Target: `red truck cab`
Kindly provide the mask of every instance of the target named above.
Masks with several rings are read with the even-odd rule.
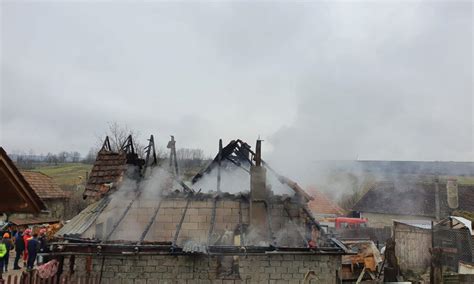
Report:
[[[356,218],[342,217],[338,217],[336,218],[335,219],[335,227],[338,228],[354,228],[367,227],[367,221],[369,221],[365,218]]]

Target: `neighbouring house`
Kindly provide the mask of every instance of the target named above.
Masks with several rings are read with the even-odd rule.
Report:
[[[8,221],[17,225],[30,225],[48,223],[55,223],[62,219],[70,196],[58,186],[51,177],[39,172],[27,171],[19,171],[3,149],[0,152],[2,167],[1,177],[2,181],[2,196],[0,203],[1,212],[8,214]],[[33,201],[34,210],[23,210],[23,207],[29,208],[28,203]],[[22,204],[17,204],[17,202],[26,202]]]
[[[0,198],[0,213],[6,215],[7,219],[12,213],[37,214],[46,209],[46,206],[32,187],[18,169],[2,147],[0,147]]]
[[[21,173],[46,206],[46,212],[42,215],[45,217],[55,218],[59,220],[63,218],[70,196],[71,195],[61,189],[57,183],[49,176],[40,172],[26,171],[21,171]]]
[[[192,183],[186,183],[179,179],[178,168],[173,161],[169,161],[170,168],[156,166],[156,159],[133,159],[136,163],[124,162],[125,170],[111,178],[103,179],[107,187],[101,190],[101,184],[95,180],[98,194],[91,195],[97,200],[67,223],[56,235],[63,241],[53,247],[52,256],[59,255],[66,274],[98,278],[101,283],[225,283],[259,282],[298,283],[311,280],[320,283],[340,283],[341,255],[349,253],[346,247],[335,239],[325,235],[306,204],[312,199],[294,182],[275,173],[261,158],[260,140],[254,153],[247,144],[236,139],[220,149],[214,160],[192,179]],[[119,149],[116,156],[136,157],[132,147]],[[101,176],[96,171],[105,171],[99,166],[94,166],[90,177]],[[151,138],[146,157],[153,156],[149,149],[155,149]],[[111,156],[114,151],[106,147],[100,150],[107,153]],[[103,158],[99,155],[96,162],[102,165]]]
[[[26,171],[19,171],[26,181],[45,205],[46,208],[40,213],[33,214],[29,213],[18,213],[12,214],[9,218],[10,223],[21,226],[29,226],[45,224],[51,224],[60,222],[64,217],[70,196],[67,192],[63,191],[52,178],[40,172]]]
[[[314,198],[308,202],[308,206],[314,215],[318,219],[323,219],[326,217],[331,217],[344,216],[345,214],[344,210],[341,208],[334,202],[323,193],[314,187],[309,187],[307,190],[308,194]]]
[[[459,185],[454,181],[451,188],[445,183],[428,183],[406,182],[401,181],[399,182],[382,182],[378,183],[365,194],[356,204],[352,210],[359,213],[361,218],[367,218],[369,226],[376,227],[392,226],[394,220],[440,220],[449,216],[456,210],[461,210],[470,212],[474,211],[474,185]],[[456,194],[450,194],[453,187],[455,190]]]

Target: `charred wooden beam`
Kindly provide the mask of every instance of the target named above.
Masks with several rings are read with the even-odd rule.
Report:
[[[211,220],[209,229],[207,242],[207,246],[211,246],[210,245],[212,234],[214,230],[216,215],[217,202],[218,196],[216,196],[213,201],[213,206],[211,216]]]
[[[226,157],[226,160],[230,161],[232,163],[241,169],[245,171],[250,174],[250,171],[242,166],[241,164],[235,161],[231,158],[230,157]]]
[[[121,146],[121,150],[125,151],[128,154],[135,154],[135,148],[134,148],[132,135],[129,135],[122,145]]]
[[[149,143],[147,147],[145,147],[146,154],[145,163],[143,170],[143,174],[145,174],[145,172],[149,165],[150,166],[156,166],[157,164],[156,150],[154,142],[154,137],[152,134],[149,139],[148,138]],[[152,160],[151,163],[150,165],[150,160]]]
[[[99,245],[70,243],[60,244],[54,244],[51,253],[43,254],[40,255],[127,255],[144,254],[175,255],[179,255],[184,253],[181,247],[173,247],[171,242],[160,244],[147,245],[125,244],[103,244]],[[207,248],[207,254],[211,255],[251,255],[274,254],[340,254],[356,254],[352,252],[347,253],[342,249],[338,247],[322,247],[316,250],[311,250],[310,248],[298,247],[285,247],[263,246],[246,246],[224,245],[212,245]],[[197,254],[206,254],[202,252],[197,252]]]
[[[168,143],[167,148],[170,149],[170,158],[169,163],[170,168],[174,168],[174,173],[176,177],[179,177],[179,169],[177,160],[176,147],[176,142],[173,135],[171,135],[171,139]]]
[[[117,221],[113,226],[111,230],[102,241],[103,242],[107,242],[113,234],[125,217],[131,208],[133,204],[140,196],[142,191],[137,191],[136,189],[136,193],[134,197],[129,203],[126,208],[121,215]]]
[[[176,230],[172,243],[172,249],[173,251],[176,247],[177,249],[177,242],[182,225],[191,201],[194,195],[192,192],[188,194],[187,201],[182,215],[181,216],[179,223],[177,225]]]
[[[222,154],[222,139],[219,139],[219,148],[217,164],[217,192],[220,193],[221,191],[221,172]]]
[[[272,245],[272,246],[276,247],[276,242],[272,225],[272,218],[271,209],[267,201],[264,201],[265,206],[267,215],[267,221],[268,227],[269,239]]]
[[[111,144],[110,146],[110,141],[108,136],[106,136],[106,137],[101,148],[101,150],[110,151],[112,151]]]
[[[298,234],[301,238],[307,247],[309,247],[309,245],[308,241],[304,235],[301,231],[298,225],[294,222],[293,218],[290,213],[288,208],[287,207],[285,203],[284,205],[284,209],[289,218],[289,222],[294,226]]]
[[[152,216],[147,224],[147,225],[142,233],[142,234],[139,240],[138,245],[142,244],[148,232],[152,226],[155,221],[162,204],[162,200],[160,200],[157,207],[155,209]]]
[[[321,226],[317,220],[316,220],[311,212],[307,207],[307,205],[303,205],[302,208],[303,211],[308,217],[311,221],[312,225],[315,225],[320,232],[324,235],[324,231],[323,231]]]

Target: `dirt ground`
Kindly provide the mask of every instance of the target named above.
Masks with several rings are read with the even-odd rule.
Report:
[[[10,256],[8,266],[8,271],[5,273],[3,273],[3,278],[5,279],[9,276],[7,275],[12,275],[13,278],[16,274],[19,278],[24,270],[25,272],[27,268],[23,268],[23,262],[24,261],[20,260],[19,264],[21,268],[20,270],[13,270],[13,265],[15,257],[15,252],[13,251],[14,252],[10,252]]]

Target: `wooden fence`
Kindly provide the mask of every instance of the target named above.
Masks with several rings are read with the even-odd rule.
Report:
[[[397,256],[401,271],[404,272],[412,271],[416,273],[422,273],[430,267],[431,259],[430,249],[432,245],[432,233],[430,228],[426,229],[405,224],[404,223],[394,222],[394,239],[396,243],[395,250]]]
[[[40,278],[39,274],[34,270],[30,272],[25,272],[21,275],[9,275],[3,279],[0,279],[0,284],[67,284],[65,283],[72,284],[105,284],[105,281],[100,281],[99,276],[87,276],[65,275],[60,275],[62,276],[55,275],[49,278]]]

